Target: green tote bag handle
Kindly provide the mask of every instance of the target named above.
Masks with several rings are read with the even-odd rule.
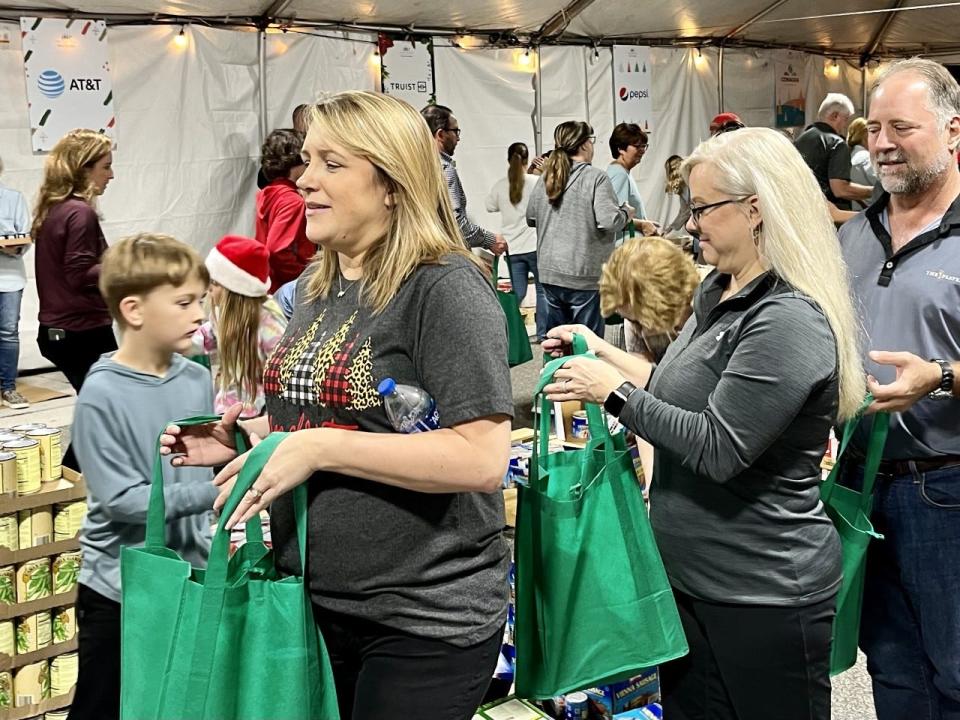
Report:
[[[147,517],[146,546],[156,548],[166,547],[166,525],[163,468],[164,457],[160,453],[160,442],[158,436]],[[182,428],[219,422],[222,418],[215,415],[199,416],[172,421],[167,425],[176,425]],[[254,518],[246,524],[247,539],[251,542],[263,542],[263,536],[259,518]],[[235,432],[235,445],[239,455],[246,451],[246,441],[239,427]]]
[[[870,420],[871,424],[865,456],[863,484],[860,493],[860,509],[868,518],[872,509],[873,491],[888,431],[889,417],[887,413],[881,412],[875,414]],[[873,396],[868,394],[859,409],[855,417],[845,424],[834,465],[838,467],[859,424],[866,421],[865,411],[874,401]],[[829,502],[836,488],[840,472],[830,472],[827,479],[821,483],[820,494],[824,503]],[[883,538],[878,533],[870,532],[874,537]]]

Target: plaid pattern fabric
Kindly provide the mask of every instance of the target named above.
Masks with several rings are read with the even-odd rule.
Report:
[[[340,351],[336,352],[333,362],[328,368],[320,388],[317,388],[321,404],[330,407],[342,408],[348,407],[351,403],[349,376],[351,356],[355,344],[355,340],[344,344]]]
[[[489,249],[495,241],[494,234],[473,223],[467,215],[467,199],[456,169],[455,160],[449,155],[440,151],[441,165],[455,216],[462,235],[468,247],[481,247]]]
[[[299,405],[317,404],[317,394],[315,388],[314,367],[314,360],[320,349],[320,344],[316,341],[309,344],[294,366],[281,396],[285,400],[291,403]]]

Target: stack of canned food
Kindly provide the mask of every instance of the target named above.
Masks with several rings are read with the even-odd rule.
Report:
[[[51,428],[39,423],[32,423],[8,428],[0,428],[0,494],[30,495],[41,491],[42,483],[59,481],[62,477],[61,456],[61,431],[56,428]]]

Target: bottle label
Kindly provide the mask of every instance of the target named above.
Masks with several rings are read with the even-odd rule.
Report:
[[[431,400],[430,406],[424,417],[416,420],[403,431],[409,433],[427,432],[439,429],[440,425],[439,414],[436,406],[435,401]]]

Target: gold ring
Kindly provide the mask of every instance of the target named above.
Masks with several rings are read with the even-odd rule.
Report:
[[[247,492],[251,494],[258,500],[262,497],[263,493],[263,492],[253,487],[251,487]]]

